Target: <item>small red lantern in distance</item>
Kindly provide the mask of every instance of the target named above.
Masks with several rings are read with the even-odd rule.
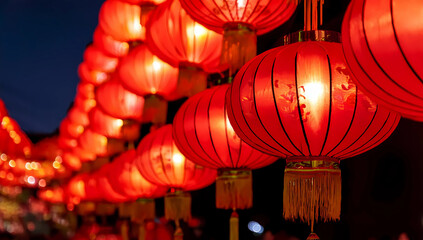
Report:
[[[98,48],[94,45],[90,45],[85,49],[83,57],[84,61],[90,69],[109,73],[114,72],[116,68],[119,61],[118,58],[113,57],[109,56],[104,52]]]
[[[141,44],[132,50],[128,55],[128,56],[122,59],[119,69],[119,76],[122,83],[126,88],[133,92],[142,96],[149,95],[158,95],[166,98],[172,94],[176,90],[178,75],[178,69],[169,65],[161,60],[151,52],[145,44]]]
[[[120,203],[120,202],[124,202],[130,200],[125,196],[121,194],[120,194],[113,189],[110,183],[110,180],[108,176],[113,169],[111,168],[113,167],[111,163],[108,163],[104,165],[96,172],[94,173],[89,177],[97,179],[97,186],[99,190],[101,197],[105,200],[109,202]]]
[[[99,25],[105,33],[109,35],[113,38],[119,41],[126,42],[128,41],[143,40],[144,34],[144,26],[141,25],[141,7],[137,5],[127,3],[123,1],[119,0],[106,0],[103,4],[100,10],[99,17]]]
[[[127,55],[129,51],[129,44],[126,42],[119,41],[108,35],[99,27],[97,27],[94,32],[93,38],[93,42],[96,47],[101,50],[105,53],[111,56],[116,57],[123,57]]]
[[[99,134],[88,128],[84,132],[79,138],[79,144],[83,150],[94,154],[100,156],[110,156],[123,151],[125,148],[123,140],[108,138],[103,135]]]
[[[88,67],[87,63],[83,62],[79,65],[78,70],[78,75],[82,81],[80,82],[84,82],[92,84],[96,86],[97,86],[109,80],[110,76],[105,72],[100,71],[91,69]]]
[[[115,75],[114,79],[108,82],[103,84],[97,88],[96,95],[97,102],[99,107],[106,113],[114,117],[124,119],[132,119],[137,121],[141,121],[142,119],[144,104],[144,98],[125,89]]]
[[[242,68],[236,76],[228,94],[227,104],[229,117],[236,133],[245,141],[251,145],[269,153],[288,157],[284,180],[284,216],[288,219],[298,218],[312,224],[320,217],[324,220],[339,219],[341,200],[341,180],[339,166],[339,160],[360,154],[380,144],[393,132],[399,121],[399,116],[375,104],[357,88],[344,58],[339,34],[333,32],[317,31],[304,31],[285,38],[286,43],[296,39],[304,40],[270,50],[256,57]],[[306,181],[314,181],[313,185],[306,185]]]
[[[230,74],[234,73],[245,63],[256,55],[256,34],[261,35],[274,29],[282,24],[289,19],[294,12],[298,1],[290,0],[280,0],[276,1],[268,0],[239,0],[235,1],[227,0],[221,0],[218,5],[215,0],[180,0],[182,6],[193,19],[208,28],[218,32],[224,32],[224,39],[221,60],[221,64],[230,64]]]
[[[405,117],[418,121],[423,121],[423,46],[421,42],[423,35],[423,1],[415,1],[385,0],[380,1],[372,0],[352,0],[344,17],[342,30],[343,44],[346,59],[360,89],[380,104],[398,112]]]

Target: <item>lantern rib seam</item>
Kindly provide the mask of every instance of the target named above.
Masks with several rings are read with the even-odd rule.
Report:
[[[326,144],[328,137],[330,129],[331,124],[332,106],[332,93],[333,95],[332,88],[332,69],[330,59],[328,55],[326,55],[328,63],[329,71],[329,78],[330,82],[329,86],[330,90],[329,99],[329,107],[328,120],[328,124],[325,137],[324,142],[322,146],[321,150],[319,154],[321,156]]]
[[[223,121],[224,119],[225,130],[226,143],[229,154],[230,160],[231,163],[233,168],[235,168],[238,166],[239,160],[239,156],[236,164],[234,164],[234,161],[232,157],[232,153],[230,149],[230,147],[228,135],[228,128],[226,119],[228,118],[227,115],[227,110],[225,102],[224,103],[223,112],[224,116]],[[241,151],[239,151],[239,154],[241,154]],[[210,103],[212,101],[211,99]],[[242,142],[242,140],[239,141]]]
[[[161,163],[164,175],[165,175],[168,182],[171,182],[166,170],[165,165],[163,161],[164,159],[162,153],[162,148],[164,145],[165,139],[163,135],[161,140],[160,138],[160,146],[159,150],[160,156],[160,163]],[[155,138],[153,138],[151,142],[151,146],[148,149],[149,152],[152,153],[151,148],[153,145],[153,141],[156,139],[157,135],[158,134],[155,134]],[[154,170],[154,168],[152,172],[156,172]],[[151,157],[150,155],[150,159],[152,159]],[[172,167],[173,169],[173,164]],[[170,160],[172,160],[171,158]]]

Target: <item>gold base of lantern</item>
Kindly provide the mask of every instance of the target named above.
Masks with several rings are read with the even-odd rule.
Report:
[[[132,208],[131,221],[139,224],[143,225],[146,220],[150,220],[155,218],[155,201],[152,199],[138,199],[137,201],[133,203]]]
[[[174,191],[176,192],[167,193],[164,199],[165,201],[165,218],[168,220],[172,220],[176,221],[180,220],[187,221],[191,218],[191,198],[190,194],[185,192],[179,191]]]
[[[85,216],[92,214],[94,214],[96,210],[96,206],[94,202],[81,202],[81,203],[77,205],[76,211],[78,215]]]
[[[246,26],[239,24],[234,24],[236,25],[227,26],[224,32],[222,48],[221,61],[220,59],[221,65],[229,67],[229,73],[230,77],[234,74],[247,62],[256,56],[257,52],[257,38],[256,33]]]
[[[133,213],[134,207],[133,205],[136,204],[133,202],[128,202],[124,203],[120,203],[118,206],[118,210],[119,216],[121,218],[126,218],[131,217],[132,213]]]
[[[252,174],[251,170],[227,169],[219,171],[218,176],[216,180],[216,207],[222,209],[244,209],[251,208],[253,203],[252,190]]]
[[[284,184],[283,209],[283,214],[285,219],[293,220],[297,218],[304,222],[310,224],[313,232],[314,222],[320,219],[324,221],[336,220],[340,220],[341,204],[341,172],[339,168],[339,160],[332,158],[320,158],[308,157],[296,158],[292,157],[287,159],[287,165],[285,169]]]
[[[149,96],[145,96],[145,101],[143,111],[143,116],[142,123],[148,123],[150,122],[158,126],[164,125],[166,123],[167,115],[168,104],[167,101],[160,97],[155,95],[151,95]]]

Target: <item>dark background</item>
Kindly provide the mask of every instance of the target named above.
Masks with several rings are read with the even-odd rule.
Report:
[[[30,136],[34,141],[54,133],[58,127],[73,99],[78,81],[77,66],[82,60],[82,55],[86,44],[91,42],[102,0],[0,0],[0,98],[4,100],[10,114]],[[315,230],[322,240],[345,240],[394,239],[400,232],[407,232],[413,240],[423,239],[423,156],[423,124],[403,119],[391,137],[379,146],[357,157],[342,161],[343,193],[341,221],[334,223],[318,223]],[[304,224],[285,222],[282,218],[282,209],[283,175],[284,162],[281,160],[270,166],[254,171],[254,208],[240,212],[240,240],[256,239],[247,228],[247,223],[252,220],[257,221],[274,234],[282,231],[305,240],[310,229]],[[193,215],[205,220],[205,234],[219,240],[228,238],[228,223],[230,212],[214,209],[214,185],[193,193]],[[302,28],[302,14],[300,6],[296,14],[284,25],[265,35],[258,38],[258,53],[262,52],[280,44],[282,36]],[[321,29],[340,31],[342,18],[348,4],[349,0],[326,0],[324,7],[324,23]],[[182,102],[170,103],[170,118]],[[159,199],[158,204],[159,215],[161,207]]]

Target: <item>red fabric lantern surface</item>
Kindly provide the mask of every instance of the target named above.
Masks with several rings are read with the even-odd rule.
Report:
[[[99,134],[89,128],[85,129],[84,133],[80,136],[79,140],[79,144],[83,150],[96,154],[98,156],[110,156],[117,153],[124,151],[124,141],[116,139],[110,139],[103,135]]]
[[[175,67],[198,67],[204,70],[216,71],[219,65],[222,42],[222,35],[208,29],[193,20],[182,8],[179,0],[172,0],[160,5],[152,14],[147,24],[147,35],[146,33],[147,42],[152,52],[165,61]]]
[[[132,50],[126,57],[121,60],[119,71],[120,80],[125,87],[131,91],[142,96],[152,94],[160,95],[165,98],[171,95],[176,88],[178,76],[178,69],[171,66],[161,60],[151,52],[145,44],[141,44]]]
[[[423,121],[423,47],[421,43],[423,36],[423,16],[422,12],[423,2],[416,0],[409,1],[389,0],[378,1],[374,0],[365,1],[361,0],[353,0],[350,5],[344,17],[342,30],[343,38],[343,46],[347,62],[361,90],[380,104],[400,113],[405,117],[419,121]]]
[[[393,132],[401,117],[374,103],[357,88],[345,60],[339,40],[340,36],[335,33],[308,31],[291,35],[284,40],[288,42],[293,39],[303,39],[304,42],[297,42],[270,50],[256,57],[243,67],[236,76],[227,96],[227,103],[229,118],[237,134],[251,146],[271,154],[287,156],[284,181],[284,216],[288,219],[298,218],[312,225],[319,217],[325,221],[339,219],[341,204],[341,175],[338,161],[369,150],[383,142]],[[310,180],[314,184],[307,184]]]
[[[104,33],[104,31],[99,27],[97,27],[94,32],[93,38],[93,42],[96,47],[101,50],[105,53],[111,56],[116,57],[123,57],[127,55],[129,51],[129,44],[126,42],[119,41],[114,39],[110,36]]]
[[[84,61],[90,69],[109,73],[114,72],[116,68],[119,61],[118,58],[113,57],[109,56],[104,52],[98,48],[94,45],[89,45],[85,50],[83,56]]]
[[[109,80],[110,76],[105,72],[100,71],[91,69],[89,68],[87,63],[83,62],[79,65],[78,70],[78,75],[80,78],[82,82],[90,83],[96,86],[97,86]]]
[[[42,189],[38,190],[37,194],[39,198],[45,201],[52,203],[65,203],[66,201],[65,191],[60,187],[53,187],[55,188]]]
[[[96,95],[97,102],[100,108],[106,113],[114,117],[124,119],[132,119],[137,121],[141,121],[143,112],[144,102],[144,98],[125,89],[117,78],[115,78],[108,82],[103,84],[97,88]]]
[[[76,107],[82,110],[83,111],[88,113],[92,108],[96,106],[96,100],[93,98],[86,98],[81,94],[77,93],[74,100],[74,107]]]
[[[173,124],[173,135],[179,150],[192,161],[202,166],[217,169],[225,168],[232,169],[254,169],[263,167],[272,163],[278,158],[263,153],[251,147],[239,138],[233,129],[229,121],[225,104],[225,97],[229,84],[219,86],[214,87],[197,94],[187,100],[180,108],[175,116]]]
[[[141,7],[137,5],[127,3],[123,1],[117,0],[106,0],[103,4],[100,10],[99,15],[99,25],[105,33],[109,35],[116,40],[124,42],[138,40],[143,40],[144,34],[144,26],[141,25]]]
[[[103,165],[99,170],[91,175],[91,178],[96,179],[97,179],[97,186],[102,197],[104,199],[109,202],[117,203],[124,202],[130,200],[130,199],[123,195],[115,191],[111,185],[110,182],[108,175],[111,173],[113,165],[110,163],[106,163],[108,164]]]
[[[78,171],[81,167],[82,166],[80,158],[75,154],[71,152],[65,151],[62,155],[63,162],[67,167],[68,168],[72,169],[70,170]]]
[[[93,152],[89,150],[87,150],[81,147],[78,143],[78,141],[77,140],[77,145],[71,149],[73,154],[74,154],[79,157],[81,161],[85,162],[89,161],[93,161],[97,159],[97,155]]]
[[[87,82],[82,82],[82,81],[78,83],[77,88],[77,95],[79,95],[84,98],[93,99],[95,98],[95,85]]]
[[[296,2],[288,0],[275,1],[269,0],[253,0],[245,1],[241,0],[235,1],[225,0],[221,0],[219,4],[212,0],[180,0],[183,7],[192,18],[208,28],[221,33],[224,29],[232,24],[234,25],[241,24],[247,26],[255,31],[260,35],[268,32],[276,28],[286,21],[292,15],[296,8]]]
[[[72,138],[72,137],[65,136],[61,134],[60,136],[59,134],[58,143],[60,148],[65,149],[70,149],[74,148],[78,146],[78,142],[76,138]]]
[[[139,198],[155,198],[162,197],[167,193],[167,188],[162,186],[157,185],[149,182],[141,175],[134,165],[134,161],[136,157],[136,150],[130,150],[123,153],[113,160],[111,169],[113,170],[108,174],[109,181],[113,189],[118,193],[123,195],[132,200],[135,200]]]
[[[86,197],[86,195],[85,184],[89,176],[88,174],[81,174],[74,176],[68,183],[66,189],[67,187],[67,192],[69,193],[72,198],[76,198],[80,200],[84,200]]]
[[[61,148],[59,147],[58,142],[58,136],[52,136],[54,137],[49,137],[45,138],[38,142],[33,146],[31,154],[31,158],[39,160],[57,160],[57,158],[59,162],[62,160],[60,156],[61,156],[63,152]]]
[[[139,138],[140,131],[141,125],[134,121],[123,120],[118,118],[115,118],[105,113],[99,108],[94,108],[89,112],[90,120],[90,128],[94,131],[107,137],[111,138],[124,139],[129,141],[133,141]]]
[[[67,115],[67,119],[68,117],[69,121],[75,124],[80,125],[84,127],[86,127],[88,126],[90,122],[89,121],[88,113],[83,110],[85,109],[81,109],[77,107],[73,107],[68,111]]]
[[[216,177],[216,171],[212,169],[202,167],[195,164],[183,156],[175,145],[172,135],[172,125],[168,124],[150,133],[142,139],[137,149],[138,158],[135,160],[135,164],[142,175],[149,181],[156,184],[187,191],[199,189],[207,186],[213,183]]]
[[[127,2],[133,4],[153,4],[157,5],[162,3],[166,1],[167,0],[123,0],[121,1]]]
[[[72,138],[77,138],[82,134],[84,130],[84,126],[71,122],[68,117],[65,117],[62,121],[59,128],[59,132],[61,136]]]

